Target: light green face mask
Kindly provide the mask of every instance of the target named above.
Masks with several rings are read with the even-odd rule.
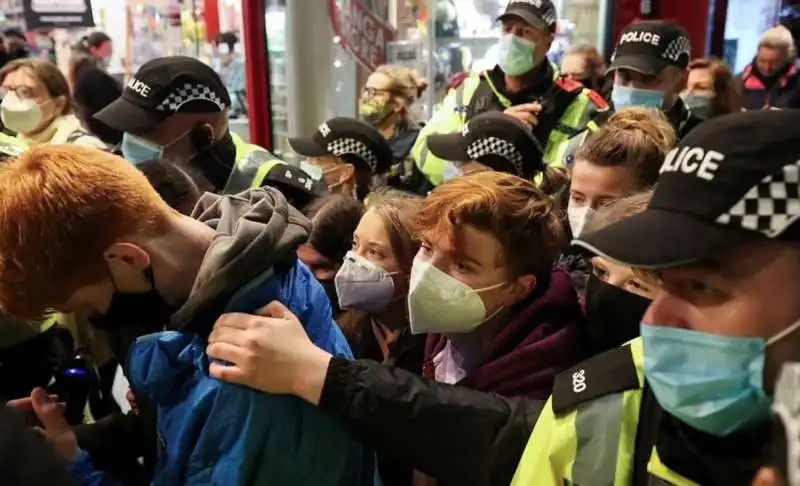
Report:
[[[711,103],[713,99],[713,95],[709,94],[685,94],[687,95],[680,95],[684,102],[692,112],[692,114],[700,118],[709,118],[711,115]]]
[[[504,73],[513,76],[518,76],[527,73],[533,69],[536,64],[534,57],[534,52],[536,48],[536,43],[512,34],[506,34],[501,37],[498,43],[498,54],[499,60],[498,64]]]

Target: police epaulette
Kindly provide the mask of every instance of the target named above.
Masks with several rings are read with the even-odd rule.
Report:
[[[591,358],[557,375],[554,382],[552,397],[552,409],[556,415],[569,411],[581,404],[603,396],[628,390],[639,388],[640,386],[631,350],[630,344],[604,352]]]

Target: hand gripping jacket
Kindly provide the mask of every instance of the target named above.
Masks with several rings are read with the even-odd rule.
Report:
[[[647,411],[642,406],[644,381],[643,350],[641,337],[625,345],[593,357],[558,375],[555,380],[553,392],[535,426],[513,479],[512,486],[581,486],[594,485],[617,486],[700,486],[667,468],[661,461],[655,448],[648,445],[642,458],[636,451],[636,437],[641,415]],[[636,463],[642,464],[643,475],[634,481]]]
[[[480,93],[486,90],[503,106],[509,107],[513,104],[494,86],[488,73],[484,72],[467,78],[443,100],[431,119],[422,129],[412,150],[412,155],[418,168],[435,187],[443,183],[444,161],[428,151],[426,138],[431,134],[459,132],[471,117],[486,111],[491,103],[486,103]],[[595,131],[597,127],[593,124],[589,124],[598,114],[608,110],[608,106],[600,95],[591,90],[584,88],[580,83],[564,80],[554,67],[553,72],[553,80],[555,88],[547,98],[554,98],[558,94],[568,93],[570,101],[564,107],[558,122],[549,134],[545,149],[544,160],[547,164],[563,165],[568,144],[572,138],[587,130]]]

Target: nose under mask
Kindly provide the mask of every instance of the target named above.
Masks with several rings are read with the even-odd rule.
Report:
[[[20,98],[14,91],[7,93],[0,104],[0,116],[5,127],[14,132],[24,134],[32,132],[41,124],[43,117],[41,105],[37,104],[35,100],[27,98]]]

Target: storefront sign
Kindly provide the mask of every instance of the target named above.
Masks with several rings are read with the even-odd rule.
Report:
[[[387,46],[395,38],[395,30],[377,16],[359,0],[346,0],[342,9],[335,0],[331,0],[329,5],[331,18],[335,33],[340,37],[341,45],[360,63],[370,71],[387,62]]]
[[[26,26],[27,30],[58,28],[95,27],[90,0],[22,0]]]

